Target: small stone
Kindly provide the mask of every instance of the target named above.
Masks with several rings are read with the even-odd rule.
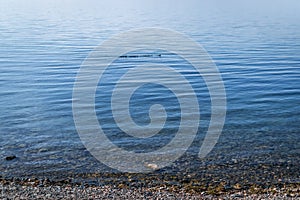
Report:
[[[153,163],[148,163],[150,164],[146,164],[146,167],[150,168],[154,170],[158,169],[158,165],[157,165]]]
[[[5,159],[8,161],[15,159],[17,157],[14,155],[10,155],[12,156],[7,156]]]
[[[233,188],[238,190],[241,189],[241,185],[238,183],[234,185]]]
[[[229,196],[232,198],[243,198],[245,196],[242,194],[236,193]]]

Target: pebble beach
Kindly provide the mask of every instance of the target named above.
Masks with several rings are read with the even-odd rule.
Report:
[[[40,184],[40,180],[31,180],[29,179],[25,181],[7,180],[2,180],[0,185],[1,191],[1,198],[4,199],[296,199],[300,198],[300,184],[288,185],[282,188],[276,187],[265,189],[257,189],[257,191],[250,190],[233,190],[221,192],[218,194],[209,194],[212,192],[204,191],[198,193],[194,191],[187,191],[184,189],[177,189],[163,185],[156,187],[130,187],[106,185],[102,186],[97,186],[79,185],[59,182],[53,183],[46,183],[46,185]]]

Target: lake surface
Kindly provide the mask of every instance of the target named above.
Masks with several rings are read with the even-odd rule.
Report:
[[[243,163],[249,167],[262,164],[275,167],[265,170],[271,174],[275,168],[282,172],[282,176],[293,182],[299,182],[300,146],[300,3],[296,1],[266,1],[262,2],[250,1],[243,3],[236,1],[221,2],[213,1],[186,1],[182,3],[171,1],[103,1],[2,1],[0,3],[0,170],[1,176],[30,176],[35,173],[50,177],[55,174],[107,171],[114,171],[94,159],[82,143],[76,130],[72,112],[72,93],[76,75],[83,61],[94,48],[113,35],[133,28],[154,27],[168,28],[184,33],[204,47],[218,67],[224,82],[227,98],[227,114],[223,131],[215,148],[205,159],[194,159],[198,153],[210,119],[210,97],[204,82],[196,73],[186,72],[189,81],[194,84],[199,102],[201,115],[200,127],[194,142],[185,155],[172,166],[163,170],[170,173],[178,171],[194,171],[204,165],[224,165],[230,163]],[[141,125],[149,123],[149,106],[159,103],[165,106],[168,113],[168,118],[163,137],[159,136],[146,140],[133,140],[120,131],[113,120],[109,106],[112,85],[120,75],[136,64],[163,63],[182,70],[192,67],[177,56],[166,52],[152,52],[153,57],[118,58],[104,78],[104,85],[99,84],[96,93],[95,105],[98,119],[109,137],[114,143],[127,150],[138,152],[147,152],[165,145],[171,140],[178,125],[178,102],[173,93],[158,85],[146,85],[138,89],[133,96],[132,106],[137,110],[131,112],[134,119]],[[16,155],[16,159],[7,162],[5,156]]]

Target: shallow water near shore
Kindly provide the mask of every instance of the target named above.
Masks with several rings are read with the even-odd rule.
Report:
[[[192,71],[192,66],[178,56],[168,52],[158,51],[148,53],[142,52],[131,52],[133,56],[127,56],[117,59],[102,80],[105,84],[99,84],[96,93],[95,105],[98,119],[107,135],[114,143],[127,150],[138,152],[147,152],[161,147],[171,140],[178,127],[180,115],[176,96],[166,88],[153,84],[145,85],[134,93],[132,105],[136,109],[131,113],[137,124],[149,124],[149,106],[159,103],[164,105],[168,114],[167,123],[161,135],[144,140],[134,140],[121,132],[114,122],[109,105],[113,83],[132,66],[142,64],[164,63],[180,70],[192,84],[197,94],[201,115],[200,127],[193,143],[186,153],[172,165],[153,173],[159,177],[163,174],[173,175],[182,180],[188,176],[213,181],[222,179],[237,182],[248,180],[254,183],[282,182],[299,183],[300,149],[300,18],[300,4],[295,1],[268,3],[250,2],[243,4],[233,1],[227,4],[218,2],[187,1],[183,4],[170,1],[154,2],[130,1],[126,3],[99,2],[91,0],[86,2],[54,1],[33,1],[30,5],[24,2],[10,1],[1,1],[0,12],[0,173],[1,177],[28,177],[35,176],[53,178],[81,178],[89,174],[118,174],[116,170],[111,169],[97,161],[86,149],[79,137],[74,124],[72,110],[72,93],[74,81],[81,64],[95,47],[115,34],[137,27],[158,27],[174,29],[185,34],[202,45],[210,55],[219,69],[224,82],[227,96],[227,113],[224,128],[217,145],[204,160],[197,157],[201,144],[207,130],[211,111],[209,93],[201,77]],[[15,155],[16,159],[6,160],[5,157]],[[125,174],[119,173],[119,178]]]

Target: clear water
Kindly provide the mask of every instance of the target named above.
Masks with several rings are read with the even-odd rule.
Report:
[[[161,1],[98,1],[94,0],[82,1],[20,1],[14,0],[8,1],[0,0],[0,169],[2,176],[30,175],[37,173],[49,174],[71,172],[109,170],[90,155],[81,142],[75,128],[72,113],[72,90],[76,75],[82,62],[95,47],[113,35],[132,28],[153,27],[170,28],[186,34],[199,43],[207,50],[221,72],[227,95],[227,114],[225,126],[218,144],[203,162],[216,163],[225,163],[234,159],[247,159],[251,165],[258,162],[271,163],[285,162],[296,169],[300,164],[300,16],[300,3],[296,1],[250,1],[246,2],[236,1],[185,1],[181,3],[167,0]],[[149,151],[165,144],[169,141],[177,124],[177,102],[172,93],[162,87],[152,85],[138,90],[135,99],[144,99],[144,101],[133,101],[133,105],[139,108],[136,113],[131,113],[141,125],[149,121],[147,106],[159,102],[168,105],[170,125],[163,138],[133,141],[125,135],[121,135],[111,118],[110,110],[96,103],[98,117],[110,138],[125,149],[138,151]],[[201,111],[201,126],[195,143],[188,152],[189,156],[197,155],[200,141],[205,133],[210,115],[210,101],[208,93],[202,80],[194,74],[187,73],[190,81],[201,83],[197,89]],[[130,63],[151,63],[161,61],[174,66],[185,66],[181,60],[166,53],[160,58],[137,58],[126,61],[120,59],[116,61],[118,68],[113,73],[124,73]],[[96,100],[103,97],[107,102],[112,85],[98,87]],[[18,158],[7,162],[4,157],[15,154]],[[187,157],[182,160],[187,160],[190,167],[198,165]],[[106,76],[108,83],[113,82],[114,78]]]

